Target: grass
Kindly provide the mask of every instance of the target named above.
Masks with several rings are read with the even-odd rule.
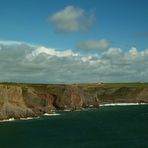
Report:
[[[119,87],[148,87],[148,83],[147,82],[143,83],[138,82],[134,83],[100,83],[102,84],[97,83],[93,83],[83,84],[79,84],[80,87],[88,89],[102,88],[106,88]]]
[[[76,85],[84,89],[85,90],[89,90],[94,91],[100,88],[107,88],[105,89],[109,88],[122,87],[148,87],[148,82],[143,83],[137,82],[135,83],[87,83],[71,84],[72,85]],[[0,83],[0,85],[7,85],[16,86],[25,87],[30,86],[36,88],[36,90],[42,90],[49,91],[54,93],[63,89],[66,85],[71,85],[69,84],[43,84],[23,83],[4,82]]]

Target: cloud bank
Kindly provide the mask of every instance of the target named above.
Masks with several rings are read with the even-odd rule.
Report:
[[[78,7],[70,6],[68,6],[66,7],[62,10],[55,13],[51,16],[49,18],[50,22],[52,22],[54,24],[56,31],[66,33],[70,32],[87,31],[90,29],[94,22],[95,18],[94,14],[92,13],[88,13],[86,12],[82,9]]]
[[[27,43],[15,42],[0,41],[0,81],[30,82],[43,83],[68,83],[91,82],[97,82],[101,81],[106,82],[113,82],[144,81],[148,81],[148,76],[147,78],[148,72],[148,48],[142,51],[138,51],[134,46],[126,52],[120,48],[110,48],[107,50],[103,51],[99,54],[86,56],[72,50],[68,50],[62,51],[51,48],[48,48],[43,46],[39,46],[31,45]]]

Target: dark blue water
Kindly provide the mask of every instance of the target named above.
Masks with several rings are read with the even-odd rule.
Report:
[[[8,122],[0,123],[0,148],[148,148],[148,108],[147,104],[142,106],[134,106],[106,107],[102,107],[99,109],[90,110],[79,112],[64,112],[59,116],[47,117],[43,117],[39,119],[34,120],[20,121]]]

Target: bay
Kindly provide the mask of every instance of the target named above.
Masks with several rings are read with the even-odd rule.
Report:
[[[20,120],[9,122],[0,122],[0,148],[148,148],[148,105],[137,105],[135,106],[111,106],[101,107],[98,109],[90,109],[82,111],[72,112],[60,112],[61,115],[57,116],[46,116],[37,119],[18,121]]]

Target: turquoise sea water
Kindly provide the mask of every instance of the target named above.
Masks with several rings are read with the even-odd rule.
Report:
[[[148,108],[147,104],[142,106],[128,106],[100,107],[100,109],[94,109],[85,111],[77,112],[62,112],[60,116],[44,117],[34,120],[20,121],[6,122],[0,123],[0,148],[148,148]]]

